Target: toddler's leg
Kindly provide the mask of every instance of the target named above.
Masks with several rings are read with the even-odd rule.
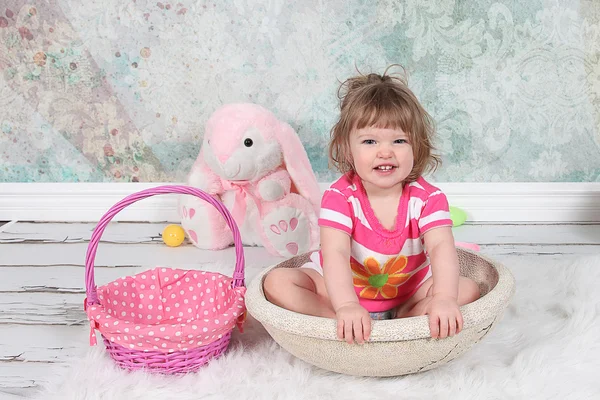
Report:
[[[432,297],[432,287],[433,281],[431,277],[426,280],[412,297],[405,303],[399,306],[397,310],[396,318],[408,317],[424,315],[425,309]],[[471,279],[462,276],[459,278],[458,305],[461,306],[470,303],[476,300],[480,297],[480,291],[478,285]]]
[[[268,273],[264,282],[264,290],[267,300],[283,308],[300,313],[310,315],[331,318],[335,318],[335,314],[326,291],[324,279],[318,272],[312,269],[302,268],[277,268]]]

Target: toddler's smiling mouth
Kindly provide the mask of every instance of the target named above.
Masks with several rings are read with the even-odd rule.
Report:
[[[374,168],[375,170],[384,171],[390,171],[398,167],[391,165],[385,164],[387,165],[380,165]]]

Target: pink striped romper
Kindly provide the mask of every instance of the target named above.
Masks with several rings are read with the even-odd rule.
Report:
[[[350,266],[353,272],[353,282],[360,304],[372,313],[378,313],[393,309],[409,299],[426,279],[431,276],[429,259],[424,248],[423,234],[431,229],[444,226],[452,226],[447,198],[441,191],[421,178],[404,186],[399,204],[395,229],[390,231],[382,226],[372,210],[360,178],[355,174],[349,173],[342,176],[325,191],[322,199],[319,225],[338,229],[351,236],[351,251]],[[317,270],[322,275],[322,257],[320,251],[311,255],[311,262],[303,266]]]

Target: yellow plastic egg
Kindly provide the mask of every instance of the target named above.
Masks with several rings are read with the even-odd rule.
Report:
[[[162,239],[164,243],[168,246],[172,247],[176,247],[182,244],[185,238],[185,231],[181,226],[172,224],[165,227],[162,233]]]

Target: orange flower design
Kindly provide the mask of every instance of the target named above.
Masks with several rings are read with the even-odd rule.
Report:
[[[375,299],[380,295],[386,299],[391,299],[397,297],[398,293],[398,287],[408,280],[412,274],[402,273],[408,262],[407,256],[399,255],[386,260],[382,268],[376,259],[372,257],[367,257],[362,265],[357,262],[353,259],[351,261],[351,266],[353,273],[353,280],[354,286],[363,288],[360,293],[360,297],[368,299]]]

